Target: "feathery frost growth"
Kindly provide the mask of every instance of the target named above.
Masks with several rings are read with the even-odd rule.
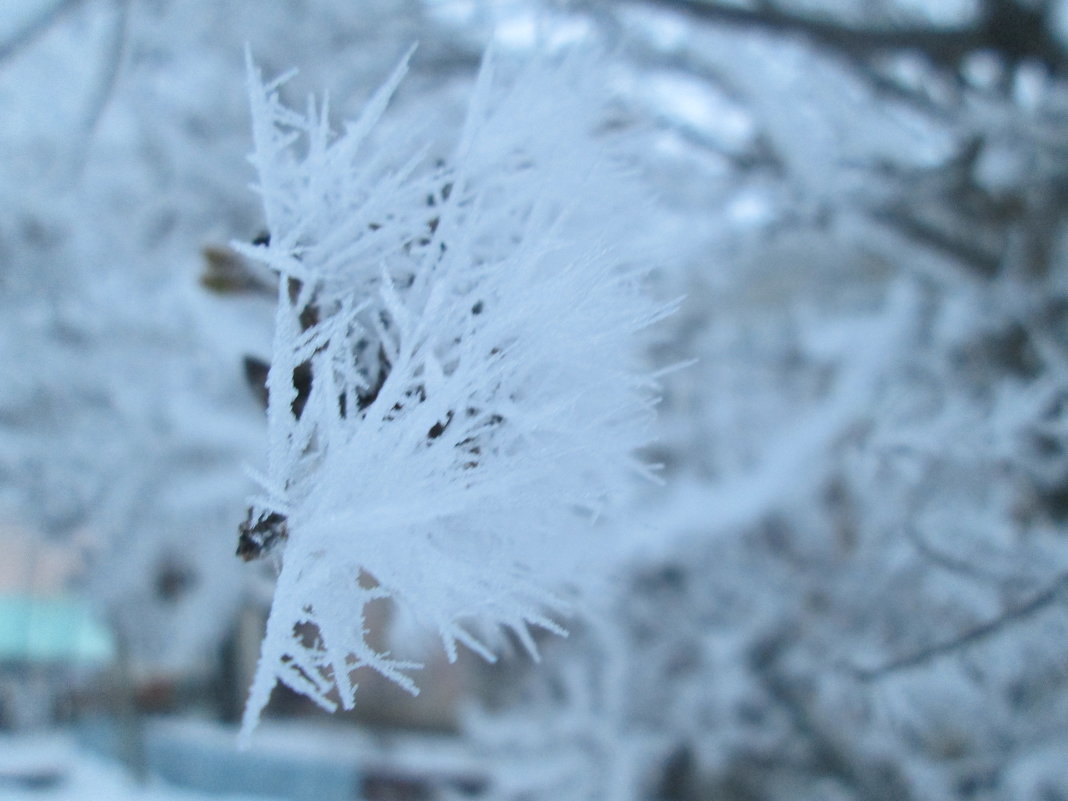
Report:
[[[368,644],[363,610],[370,601],[390,598],[440,637],[451,659],[462,644],[491,660],[507,628],[534,654],[531,626],[562,633],[557,618],[568,610],[564,595],[605,532],[598,520],[643,469],[633,452],[649,440],[655,387],[640,368],[638,332],[666,313],[643,285],[651,264],[640,234],[646,201],[626,167],[625,139],[612,124],[591,58],[541,56],[509,78],[492,53],[485,57],[462,128],[445,156],[412,138],[375,135],[406,68],[407,58],[341,134],[330,130],[326,102],[298,114],[279,103],[280,79],[266,84],[249,62],[255,154],[271,241],[244,249],[280,276],[276,330],[268,382],[269,466],[246,528],[279,535],[282,567],[243,726],[247,738],[279,681],[330,709],[354,705],[354,671],[369,667],[415,693],[409,672],[416,667]]]

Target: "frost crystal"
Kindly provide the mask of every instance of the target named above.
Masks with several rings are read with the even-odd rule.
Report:
[[[647,201],[626,169],[623,135],[611,132],[604,91],[593,82],[595,60],[541,56],[507,81],[490,53],[483,63],[464,122],[446,158],[395,135],[374,137],[407,65],[407,58],[340,135],[330,129],[325,102],[299,115],[280,104],[277,91],[283,79],[265,84],[249,60],[255,150],[253,157],[271,235],[269,243],[244,250],[279,274],[278,310],[268,386],[269,465],[255,509],[261,520],[285,521],[281,571],[244,722],[244,738],[253,730],[276,682],[282,682],[328,709],[353,706],[358,668],[375,670],[415,693],[409,672],[419,666],[374,649],[367,641],[364,614],[368,602],[389,598],[439,634],[451,659],[460,643],[492,660],[499,632],[509,628],[533,654],[532,626],[563,633],[557,619],[568,610],[563,595],[606,530],[596,520],[644,469],[633,453],[649,439],[654,386],[639,368],[637,333],[666,313],[644,284],[651,263],[642,242],[642,217]]]

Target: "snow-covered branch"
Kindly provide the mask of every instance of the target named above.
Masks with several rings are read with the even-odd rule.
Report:
[[[301,116],[282,106],[277,81],[265,84],[250,65],[256,167],[271,234],[270,244],[243,249],[280,274],[273,359],[268,377],[269,467],[248,523],[285,520],[282,571],[244,723],[248,734],[278,680],[329,708],[354,704],[353,670],[367,666],[416,692],[405,672],[418,666],[368,646],[362,610],[372,600],[391,598],[440,635],[451,659],[462,644],[492,659],[497,629],[508,628],[535,654],[531,626],[562,633],[558,618],[570,608],[560,594],[597,543],[598,519],[646,469],[633,455],[649,439],[655,387],[639,366],[636,334],[670,310],[652,301],[644,280],[652,264],[640,232],[644,198],[627,172],[622,142],[599,132],[607,118],[605,95],[596,85],[596,59],[543,56],[509,79],[491,52],[483,64],[462,129],[449,153],[432,159],[426,145],[375,132],[406,69],[403,62],[341,136],[331,131],[325,102]]]

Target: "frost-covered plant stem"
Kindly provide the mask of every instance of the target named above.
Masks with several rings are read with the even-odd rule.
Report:
[[[600,133],[607,116],[594,58],[539,58],[505,81],[491,53],[483,64],[462,129],[446,156],[432,157],[432,144],[411,144],[397,136],[373,136],[406,69],[407,58],[341,135],[331,131],[325,102],[300,115],[280,105],[277,81],[265,84],[249,64],[256,166],[271,236],[269,244],[244,250],[279,273],[278,311],[268,387],[269,466],[252,517],[285,521],[282,567],[242,730],[247,739],[278,680],[329,709],[354,704],[353,672],[366,666],[417,693],[407,672],[419,666],[368,645],[363,610],[372,600],[391,599],[440,636],[451,660],[461,643],[491,660],[504,627],[536,654],[531,626],[562,633],[558,618],[571,608],[563,596],[577,584],[608,527],[598,520],[626,491],[634,475],[649,472],[633,455],[649,438],[655,387],[640,368],[638,333],[669,311],[650,299],[644,280],[652,264],[641,239],[642,192],[625,170],[621,144]]]

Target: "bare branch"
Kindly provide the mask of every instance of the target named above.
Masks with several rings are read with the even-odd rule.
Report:
[[[1001,256],[971,242],[966,241],[934,226],[903,210],[876,212],[871,215],[872,219],[890,227],[921,245],[951,258],[971,268],[980,275],[990,277],[996,274],[1001,264]]]
[[[947,572],[966,577],[980,583],[1005,588],[1013,585],[1026,586],[1024,582],[1033,583],[1033,577],[1020,574],[1012,575],[1005,575],[993,570],[986,569],[973,562],[941,550],[926,540],[912,524],[905,527],[905,535],[920,555],[932,564]]]
[[[1026,9],[1015,3],[996,0],[984,4],[979,19],[972,26],[956,28],[939,28],[931,26],[863,27],[849,24],[827,16],[811,16],[783,10],[771,4],[762,4],[759,10],[729,6],[698,0],[642,0],[647,4],[683,13],[693,18],[725,25],[743,26],[780,34],[801,36],[830,49],[855,58],[890,51],[917,51],[939,66],[957,68],[966,55],[982,50],[995,51],[1014,64],[1026,59],[1039,61],[1058,72],[1068,71],[1068,55],[1051,32],[1046,9]]]
[[[8,39],[0,43],[0,63],[14,56],[31,45],[56,23],[62,15],[80,3],[83,0],[58,0],[51,6],[46,8],[27,22],[24,26]]]
[[[874,52],[906,49],[921,50],[941,62],[954,62],[975,46],[976,31],[969,29],[940,29],[929,27],[864,28],[837,21],[830,17],[809,16],[790,12],[768,5],[759,10],[755,10],[696,0],[643,0],[648,4],[674,10],[695,18],[720,24],[759,28],[769,32],[799,35],[836,50],[853,55],[869,55]]]
[[[115,14],[110,32],[106,53],[96,89],[88,108],[85,124],[87,138],[91,137],[114,91],[124,54],[127,35],[127,28],[129,0],[115,0]]]
[[[1068,589],[1068,572],[1058,577],[1050,586],[1034,595],[1029,601],[1010,609],[998,617],[967,630],[952,639],[931,645],[918,651],[891,660],[881,665],[868,668],[851,665],[845,666],[856,678],[865,683],[876,681],[892,674],[926,665],[942,657],[957,653],[1000,634],[1012,625],[1030,618],[1059,601]]]

